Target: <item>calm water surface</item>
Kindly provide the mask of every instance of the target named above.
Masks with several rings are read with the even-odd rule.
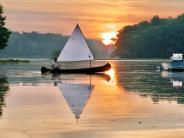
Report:
[[[175,137],[179,138],[184,136],[184,88],[183,84],[184,78],[184,73],[180,73],[162,72],[156,71],[156,66],[163,62],[158,60],[141,61],[131,60],[127,61],[108,61],[112,64],[112,69],[104,74],[91,75],[81,75],[77,74],[63,75],[41,75],[40,71],[41,65],[49,66],[50,62],[46,61],[36,61],[26,64],[0,64],[0,137],[5,138],[43,138],[84,137],[99,138],[97,137],[121,138],[123,137],[128,138],[137,137],[143,138],[170,137]],[[102,65],[106,61],[96,61],[92,66]]]

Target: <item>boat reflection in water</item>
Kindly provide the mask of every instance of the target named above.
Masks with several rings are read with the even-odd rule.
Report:
[[[173,87],[176,88],[182,88],[183,87],[184,77],[184,73],[182,72],[173,72],[163,71],[161,74],[162,77],[168,79],[169,79],[172,84]]]
[[[92,76],[90,75],[77,75],[76,77],[76,74],[71,75],[67,76],[69,77],[69,79],[65,80],[67,79],[62,80],[62,77],[68,77],[65,75],[60,75],[58,74],[52,75],[52,79],[54,82],[54,86],[57,86],[59,90],[62,94],[67,104],[71,110],[74,115],[76,120],[77,120],[77,124],[80,117],[80,116],[89,100],[95,86],[92,81],[92,77],[102,78],[107,81],[107,82],[111,80],[110,76],[107,74],[102,73],[98,73],[98,74]],[[77,78],[84,78],[84,80],[77,80]],[[73,78],[70,79],[70,76],[71,77]],[[76,80],[74,79],[75,77],[76,79]]]
[[[131,61],[124,61],[121,66],[119,65],[115,65],[116,72],[117,84],[118,85],[122,86],[127,92],[131,92],[139,94],[142,97],[147,98],[151,98],[153,103],[155,104],[159,104],[163,101],[169,101],[167,102],[175,101],[179,104],[183,104],[184,102],[184,92],[183,94],[184,87],[182,86],[184,81],[184,73],[180,72],[181,73],[163,72],[158,72],[154,70],[153,65],[157,65],[157,62],[153,62]]]
[[[9,88],[7,78],[4,76],[0,76],[0,116],[2,116],[3,111],[3,107],[5,104],[5,99],[6,93]]]
[[[179,88],[182,87],[183,83],[182,81],[177,81],[173,80],[172,83],[173,83],[173,87]]]
[[[75,118],[77,119],[77,123],[79,118],[80,120],[80,116],[83,111],[84,108],[90,98],[90,94],[91,95],[94,88],[94,85],[80,84],[65,83],[62,83],[58,84],[58,87],[66,101],[71,110],[75,116]]]

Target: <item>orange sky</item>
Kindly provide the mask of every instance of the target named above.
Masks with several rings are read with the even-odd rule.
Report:
[[[77,23],[79,23],[86,37],[91,38],[101,38],[101,33],[112,32],[116,32],[124,26],[129,24],[133,24],[146,19],[150,19],[154,15],[159,15],[162,17],[175,16],[179,14],[184,13],[184,0],[0,0],[0,3],[4,6],[5,14],[7,17],[7,24],[6,26],[15,31],[25,31],[30,32],[34,31],[43,32],[59,33],[67,35],[71,33]]]

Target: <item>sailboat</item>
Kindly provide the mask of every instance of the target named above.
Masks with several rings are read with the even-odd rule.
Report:
[[[90,67],[88,68],[82,68],[62,69],[58,68],[54,69],[49,69],[45,67],[42,67],[41,70],[42,73],[48,73],[46,72],[53,73],[84,73],[93,74],[99,72],[103,72],[109,70],[111,67],[112,66],[108,63],[102,66],[95,67],[91,67],[91,60],[94,60],[94,57],[90,49],[82,32],[79,25],[77,24],[74,30],[66,43],[64,47],[60,53],[59,58],[58,56],[57,61],[62,62],[68,62],[85,61],[90,61]]]

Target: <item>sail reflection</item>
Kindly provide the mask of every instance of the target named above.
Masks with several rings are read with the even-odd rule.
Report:
[[[71,110],[74,115],[74,116],[78,124],[78,121],[85,107],[89,100],[95,86],[95,83],[102,79],[108,82],[111,78],[108,74],[100,73],[98,73],[94,75],[82,75],[78,74],[68,75],[58,75],[56,74],[52,75],[52,79],[54,83],[54,86],[57,86],[59,90],[62,94],[67,104]],[[80,80],[78,79],[79,77],[80,79]]]
[[[80,116],[83,111],[84,108],[90,98],[90,94],[91,95],[94,88],[94,85],[80,84],[61,83],[57,85],[59,86],[58,87],[66,101],[71,110],[75,116],[75,117],[77,120],[77,122],[79,118],[80,120]]]

